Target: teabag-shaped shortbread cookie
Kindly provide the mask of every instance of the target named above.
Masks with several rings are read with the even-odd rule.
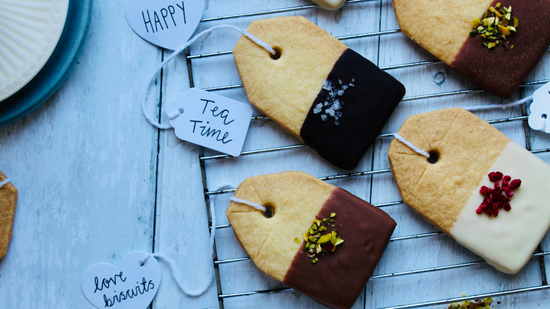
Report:
[[[434,0],[394,0],[393,5],[401,30],[410,38],[442,61],[467,77],[487,92],[508,99],[533,69],[545,53],[550,43],[550,0]],[[484,40],[481,35],[484,27],[479,28],[480,33],[472,37],[470,33],[473,29],[472,21],[482,18],[491,6],[496,7],[498,3],[502,4],[497,11],[501,17],[490,21],[501,20],[507,16],[500,11],[512,7],[511,20],[503,22],[511,26],[515,17],[519,23],[516,32],[512,31],[503,37],[501,33],[487,36],[496,38],[492,40]],[[490,49],[484,45],[483,40],[487,43],[492,42],[496,45]],[[499,26],[492,26],[498,32]],[[506,34],[510,30],[503,29]]]
[[[247,30],[279,52],[279,57],[272,57],[268,52],[245,37],[241,37],[232,52],[249,101],[263,113],[278,123],[286,130],[314,149],[324,158],[338,167],[350,170],[355,168],[405,94],[405,90],[402,84],[329,34],[305,18],[300,16],[266,19],[252,22]]]
[[[0,188],[0,259],[4,257],[7,252],[12,237],[13,231],[13,226],[15,215],[18,194],[17,190],[14,185],[10,181]],[[4,181],[7,177],[0,171],[0,182]]]
[[[260,210],[238,203],[232,202],[227,209],[227,215],[239,241],[257,267],[270,276],[300,291],[326,306],[337,308],[350,308],[354,304],[385,250],[396,224],[386,213],[346,191],[324,182],[308,174],[301,172],[286,172],[247,178],[236,190],[235,197],[269,207],[274,214],[268,219]]]
[[[409,117],[398,132],[407,140],[424,151],[430,152],[437,162],[431,163],[423,156],[418,154],[395,138],[390,144],[388,154],[392,171],[404,202],[439,229],[448,234],[458,242],[480,256],[497,269],[506,273],[517,273],[528,261],[550,226],[550,192],[549,188],[550,166],[524,148],[512,141],[495,128],[473,114],[461,108],[449,108]]]

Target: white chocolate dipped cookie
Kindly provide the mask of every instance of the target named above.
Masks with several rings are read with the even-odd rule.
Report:
[[[435,226],[478,255],[500,271],[513,274],[519,272],[528,261],[550,226],[550,191],[548,185],[550,166],[524,148],[509,139],[495,128],[473,114],[461,108],[450,108],[412,116],[407,119],[398,133],[417,147],[438,157],[437,162],[432,163],[397,140],[391,142],[388,152],[391,168],[404,202]]]

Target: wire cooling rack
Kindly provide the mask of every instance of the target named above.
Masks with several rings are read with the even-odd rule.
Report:
[[[413,308],[448,304],[454,302],[491,297],[499,297],[550,289],[546,276],[545,256],[550,255],[550,251],[543,251],[540,245],[531,260],[538,260],[540,269],[539,285],[524,286],[508,289],[504,288],[487,293],[465,296],[450,295],[448,298],[432,299],[390,306],[385,306],[381,308]],[[218,160],[241,160],[246,157],[269,153],[286,152],[308,147],[302,144],[292,144],[280,146],[243,151],[240,157],[235,158],[225,155],[215,154],[207,155],[202,147],[199,152],[205,199],[207,206],[211,197],[231,193],[235,190],[210,190],[207,177],[207,162]],[[208,22],[222,21],[230,23],[246,18],[258,19],[289,14],[295,15],[312,10],[320,10],[318,6],[312,4],[257,11],[247,12],[201,19],[201,25],[209,26]],[[224,291],[220,282],[223,275],[220,269],[220,265],[250,261],[248,257],[241,257],[220,259],[216,257],[213,262],[216,270],[219,304],[221,308],[225,308],[225,301],[231,298],[238,298],[249,297],[253,295],[282,293],[292,291],[292,288],[279,288],[259,290],[250,290],[228,293]],[[468,262],[434,266],[397,272],[374,274],[369,281],[420,274],[430,274],[455,269],[470,268],[486,264],[485,261],[478,260]],[[522,114],[517,116],[493,119],[487,121],[492,124],[521,122],[525,133],[525,147],[535,154],[550,153],[550,148],[531,149],[532,132],[527,125],[527,107],[524,103],[520,108]],[[471,88],[424,94],[406,96],[402,101],[420,101],[444,97],[471,96],[484,92],[479,89]],[[327,181],[346,179],[353,181],[362,177],[372,177],[376,175],[392,173],[388,168],[364,170],[347,173],[341,173],[323,176],[318,178]],[[200,59],[208,60],[231,54],[230,49],[212,52],[198,53],[187,52],[186,58],[188,66],[191,87],[195,86],[194,72],[195,60]],[[380,38],[391,35],[399,35],[404,36],[399,29],[383,29],[381,25],[377,31],[362,33],[353,33],[336,37],[345,43],[349,40],[360,40],[370,38]],[[389,65],[379,67],[391,74],[393,70],[410,70],[427,66],[444,65],[438,60],[424,60],[413,62]],[[427,232],[391,238],[390,243],[426,238],[447,237],[442,232]],[[525,92],[532,92],[534,86],[544,84],[550,81],[546,79],[525,81],[520,88],[520,96],[525,96]],[[219,91],[243,88],[241,84],[232,84],[212,87],[204,87],[208,91]],[[351,6],[368,2],[375,3],[378,10],[383,4],[384,0],[349,0],[345,6]],[[385,208],[404,204],[401,200],[374,204],[378,207]],[[386,132],[378,135],[378,140],[389,140],[392,136],[392,132]],[[267,117],[260,115],[252,117],[252,123],[259,121],[270,121]],[[221,230],[231,228],[229,224],[220,224],[215,227]],[[384,151],[375,148],[373,151]]]

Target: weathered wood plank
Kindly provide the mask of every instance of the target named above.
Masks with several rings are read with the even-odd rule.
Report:
[[[28,116],[0,130],[0,165],[3,171],[12,178],[20,193],[13,240],[8,254],[0,263],[0,308],[92,308],[80,290],[82,274],[89,267],[98,262],[118,263],[121,257],[134,250],[151,251],[153,238],[153,215],[155,195],[157,144],[157,132],[142,118],[139,106],[143,87],[137,80],[143,80],[161,58],[161,51],[137,37],[127,25],[124,16],[125,2],[95,1],[90,31],[77,65],[65,84],[45,104]],[[152,97],[158,97],[158,91],[152,90]]]

